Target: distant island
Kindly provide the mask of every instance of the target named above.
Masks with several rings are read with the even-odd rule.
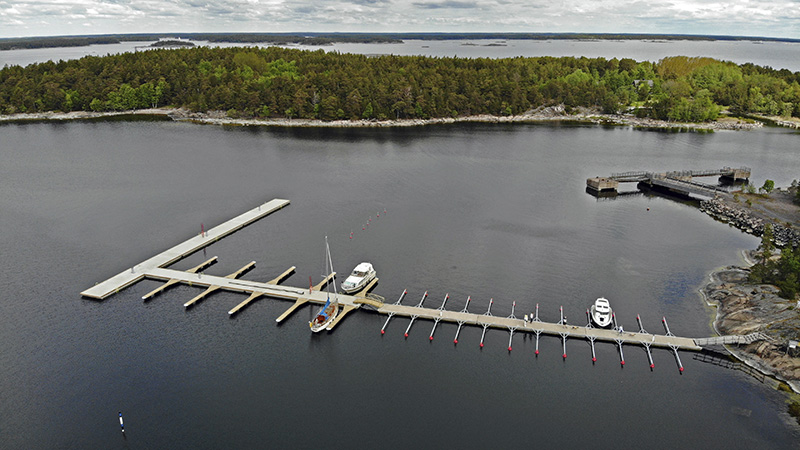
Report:
[[[282,45],[290,44],[309,45],[329,45],[337,43],[400,43],[406,40],[675,40],[722,41],[800,42],[800,39],[750,36],[670,34],[620,33],[321,33],[309,32],[307,33],[188,33],[118,34],[6,38],[0,39],[0,50],[65,47],[152,41],[179,36],[183,39],[197,41],[206,41],[212,43],[244,43]]]
[[[800,122],[800,72],[721,61],[710,58],[677,56],[664,58],[657,62],[584,57],[472,58],[382,55],[374,56],[270,47],[204,47],[161,49],[18,66],[0,68],[0,115],[82,112],[104,113],[164,107],[217,117],[220,111],[229,120],[273,121],[277,120],[338,121],[340,126],[406,121],[421,123],[479,117],[500,121],[535,120],[556,116],[563,119],[580,114],[593,120],[645,124],[718,123],[718,119],[728,116],[739,117],[733,127],[739,128],[754,117],[770,116],[777,122],[797,127]]]
[[[193,42],[186,40],[178,38],[162,38],[156,42],[149,45],[149,47],[158,48],[163,48],[186,47],[194,47],[195,45]]]

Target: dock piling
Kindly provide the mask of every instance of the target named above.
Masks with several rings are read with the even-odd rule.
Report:
[[[643,334],[649,334],[643,327],[642,322],[639,315],[637,313],[637,321],[639,325],[639,329],[638,333]]]
[[[675,358],[679,368],[679,372],[682,374],[684,370],[684,368],[681,361],[678,353],[678,349],[676,346],[672,345],[670,347],[673,351]]]
[[[395,314],[396,313],[389,313],[388,317],[381,330],[381,334],[383,335],[388,324],[391,319]],[[403,292],[401,295],[398,300],[393,304],[395,305],[400,305],[400,304],[407,292],[405,288]]]
[[[484,340],[486,331],[489,325],[489,323],[484,323],[483,325],[482,323],[483,329],[482,334],[480,342],[480,348],[484,348]],[[491,311],[491,310],[493,303],[493,298],[490,298],[490,299],[487,310],[483,315],[486,316],[492,316]],[[481,325],[479,322],[476,324]]]
[[[417,308],[421,308],[423,304],[424,301],[428,295],[428,291],[426,290],[423,295],[420,301],[419,302],[416,306]]]
[[[429,341],[433,341],[433,335],[438,324],[442,317],[442,313],[443,313],[446,302],[447,301],[449,297],[449,293],[447,293],[443,300],[442,305],[436,310],[439,311],[439,316],[434,318],[434,323],[431,332],[429,336]]]
[[[662,317],[662,323],[666,331],[666,336],[674,336],[671,332],[668,325],[667,321],[665,317]]]
[[[509,340],[508,351],[511,352],[512,350],[512,344],[513,334],[517,327],[513,327],[508,327],[510,333]],[[512,302],[512,311],[508,318],[516,320],[517,319],[514,313],[515,313],[516,301]]]
[[[587,339],[589,340],[592,354],[592,359],[593,365],[596,361],[595,342],[596,338],[587,332]],[[586,312],[587,318],[587,324],[585,328],[588,330],[593,328],[591,321],[590,311],[587,308]]]
[[[457,331],[454,338],[454,344],[458,344],[458,337],[461,329],[465,322],[464,320],[459,320],[457,321],[458,325]],[[468,307],[472,296],[468,296],[464,308],[459,312],[467,314],[468,312]]]
[[[650,364],[649,368],[650,366],[651,372],[654,368],[654,363],[651,352],[650,347],[650,343],[642,343],[645,348],[648,358]]]

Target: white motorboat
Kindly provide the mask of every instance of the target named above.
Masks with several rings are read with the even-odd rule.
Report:
[[[376,276],[376,272],[371,263],[367,262],[362,262],[355,267],[352,272],[341,285],[343,292],[350,294],[359,291],[368,285]]]
[[[612,310],[608,300],[602,297],[597,299],[591,307],[590,314],[592,322],[597,326],[601,328],[609,328],[612,324]]]
[[[328,289],[326,302],[317,315],[309,322],[309,326],[312,332],[317,333],[328,327],[336,317],[339,311],[339,306],[338,295],[335,288],[335,283],[331,283],[327,283]],[[326,255],[325,268],[326,274],[333,273],[333,266],[327,239],[327,235],[325,238],[326,248]],[[333,299],[331,299],[330,284],[334,284],[334,288]]]

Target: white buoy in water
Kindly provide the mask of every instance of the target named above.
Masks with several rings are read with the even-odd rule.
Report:
[[[119,420],[121,428],[122,433],[124,433],[125,432],[123,420],[122,414],[123,413],[119,412]]]

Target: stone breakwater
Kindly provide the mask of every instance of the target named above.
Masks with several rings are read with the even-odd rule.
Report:
[[[768,285],[755,285],[747,283],[748,269],[740,267],[730,266],[713,272],[710,276],[711,281],[700,290],[707,302],[717,307],[717,313],[713,328],[721,335],[743,335],[755,332],[764,332],[770,339],[742,346],[728,346],[727,349],[736,357],[748,365],[788,383],[795,392],[800,392],[800,359],[794,351],[787,351],[788,340],[800,340],[800,314],[796,307],[796,302],[780,298],[776,287]]]
[[[768,223],[772,224],[775,246],[782,247],[789,245],[795,246],[800,245],[800,234],[797,230],[763,218],[745,209],[731,205],[719,198],[712,199],[701,201],[699,209],[714,218],[721,221],[726,222],[735,227],[750,234],[757,236],[763,235],[765,225]]]

